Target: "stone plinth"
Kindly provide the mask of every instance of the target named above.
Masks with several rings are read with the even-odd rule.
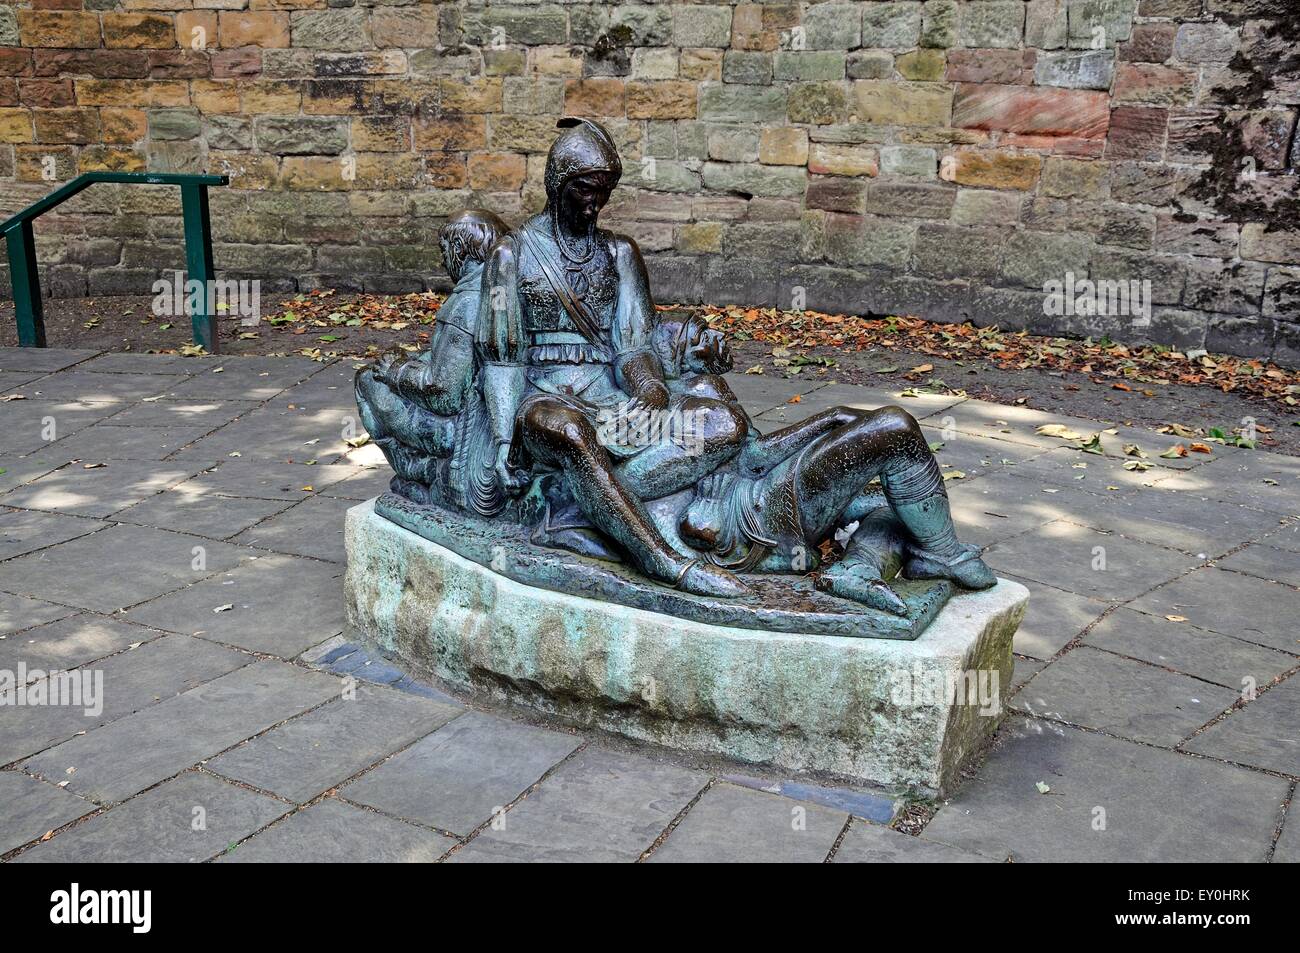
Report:
[[[501,702],[523,705],[564,720],[667,746],[795,771],[814,771],[942,795],[953,788],[961,767],[988,741],[1001,716],[1012,673],[1011,641],[1029,597],[1024,586],[1004,580],[987,592],[954,596],[916,641],[807,635],[711,625],[527,586],[496,574],[375,514],[373,499],[348,511],[346,605],[353,632],[417,673]],[[983,688],[982,699],[966,690],[969,684]],[[951,687],[961,688],[955,705]]]

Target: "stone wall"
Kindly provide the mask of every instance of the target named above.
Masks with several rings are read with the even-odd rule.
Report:
[[[435,235],[446,213],[466,204],[486,204],[515,222],[542,204],[541,171],[558,115],[599,117],[621,142],[627,171],[607,217],[642,243],[660,300],[732,302],[860,313],[893,313],[1268,356],[1300,365],[1300,212],[1296,118],[1300,95],[1300,3],[1295,0],[1003,0],[777,3],[436,3],[382,0],[2,0],[0,21],[0,210],[11,213],[81,170],[124,169],[224,172],[233,183],[211,195],[217,268],[276,287],[340,286],[393,292],[441,285]],[[157,273],[183,264],[175,191],[99,186],[37,224],[46,289],[60,296],[145,291]],[[1155,313],[1143,318],[1044,313],[1044,283],[1068,277],[1150,281]]]

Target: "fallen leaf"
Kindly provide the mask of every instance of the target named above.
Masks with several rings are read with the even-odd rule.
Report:
[[[1098,455],[1104,455],[1104,451],[1101,442],[1101,435],[1099,433],[1093,435],[1089,440],[1080,444],[1078,449],[1083,452]]]
[[[1166,620],[1175,623],[1187,622],[1188,618],[1183,615],[1165,615]]]
[[[1059,438],[1065,440],[1079,440],[1083,439],[1083,435],[1075,431],[1064,425],[1058,424],[1046,424],[1038,427],[1036,433],[1040,435]]]

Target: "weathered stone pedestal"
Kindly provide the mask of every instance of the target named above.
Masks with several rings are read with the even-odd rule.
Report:
[[[916,641],[792,634],[711,625],[527,586],[493,572],[374,514],[374,500],[352,508],[347,515],[346,607],[353,632],[414,671],[497,701],[520,704],[561,719],[668,746],[796,771],[809,770],[941,795],[952,789],[963,765],[988,741],[1000,718],[1012,675],[1011,641],[1029,597],[1024,586],[1005,580],[989,591],[953,597]]]

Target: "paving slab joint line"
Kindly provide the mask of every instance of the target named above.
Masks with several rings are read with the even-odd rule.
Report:
[[[635,862],[643,864],[662,844],[685,818],[691,810],[706,793],[718,783],[716,778],[710,777],[704,785],[670,821],[651,843],[639,856]]]
[[[337,357],[322,363],[320,368],[300,378],[269,396],[259,401],[248,401],[256,404],[241,412],[235,417],[215,427],[210,431],[182,445],[163,457],[162,462],[172,462],[175,455],[184,451],[199,441],[207,438],[256,411],[264,409],[286,391],[297,385],[304,383],[334,364],[341,362]],[[196,373],[192,379],[197,379],[200,375]]]
[[[31,849],[56,837],[70,829],[81,825],[108,812],[108,808],[90,801],[85,801],[93,808],[85,814],[48,831],[0,855],[0,863],[6,863]],[[32,778],[43,783],[49,783],[42,779]],[[18,772],[28,777],[33,777],[25,772]]]
[[[1268,768],[1263,768],[1177,747],[1166,747],[1142,740],[1118,735],[1106,730],[1071,722],[1061,718],[1045,715],[1021,712],[1021,717],[1074,729],[1083,732],[1142,747],[1175,754],[1180,756],[1212,762],[1292,782],[1296,782],[1300,777]]]
[[[158,781],[141,790],[134,793],[120,801],[111,801],[103,802],[93,801],[89,798],[79,794],[76,796],[83,797],[83,799],[102,806],[106,808],[115,808],[142,795],[167,782],[178,778],[183,774],[201,768],[206,762],[221,756],[247,742],[255,739],[283,725],[296,720],[321,708],[338,700],[339,696],[331,696],[321,702],[291,716],[273,724],[252,735],[246,737],[227,747],[209,755],[205,756],[200,760],[187,765],[177,772]],[[23,768],[23,773],[38,780],[54,783],[44,776],[40,774]],[[216,679],[212,679],[187,691],[192,691],[204,684],[208,684]],[[26,761],[31,759],[35,755],[27,755],[20,761]],[[98,729],[90,729],[85,733],[88,738],[93,731]],[[68,792],[70,793],[77,794],[77,792]],[[121,721],[120,718],[115,721]],[[278,661],[284,660],[274,659]]]
[[[1300,817],[1292,817],[1292,810],[1297,790],[1297,783],[1293,781],[1281,805],[1279,820],[1274,830],[1271,842],[1265,853],[1265,863],[1272,863],[1280,837],[1288,823],[1300,824]]]
[[[561,767],[577,757],[581,753],[590,746],[590,740],[584,740],[574,750],[546,770],[538,779],[517,796],[502,807],[501,814],[508,814],[514,807],[532,794]],[[442,863],[469,843],[490,826],[495,816],[480,824],[443,855],[437,862]]]
[[[850,814],[835,839],[822,863],[831,864],[838,853],[845,838],[857,820],[863,823],[869,823]]]
[[[327,797],[332,796],[339,800],[415,826],[428,829],[456,838],[454,833],[430,826],[421,824],[347,798],[338,793],[340,789],[380,766],[460,718],[466,712],[462,711],[447,721],[397,749],[364,766],[301,805],[305,807],[317,803]],[[199,769],[214,776],[259,793],[264,793],[298,807],[297,802],[266,789],[262,789],[241,780],[222,774],[215,769],[207,766],[206,761],[216,760],[215,754],[198,765]],[[342,703],[341,699],[330,699],[322,704]],[[328,671],[319,669],[310,669],[316,671]]]
[[[1276,676],[1265,685],[1257,689],[1255,699],[1246,699],[1239,693],[1233,703],[1198,727],[1187,736],[1177,743],[1176,748],[1188,743],[1213,726],[1224,721],[1236,711],[1243,710],[1263,696],[1300,672],[1300,659],[1296,665]],[[1280,776],[1290,776],[1279,772]]]

